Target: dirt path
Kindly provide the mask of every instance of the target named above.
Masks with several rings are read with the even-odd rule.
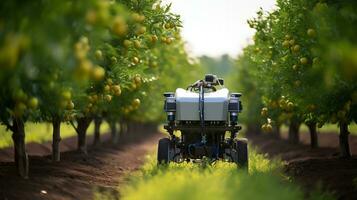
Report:
[[[36,144],[29,145],[30,157],[30,179],[26,180],[19,178],[16,174],[14,163],[10,162],[0,162],[0,200],[5,199],[9,200],[16,199],[93,199],[97,192],[104,193],[111,193],[115,196],[119,196],[116,189],[125,183],[127,173],[136,170],[143,164],[145,155],[154,148],[161,134],[153,133],[142,137],[132,134],[122,139],[120,145],[114,146],[107,142],[100,147],[90,149],[88,155],[84,156],[74,151],[69,151],[62,153],[62,161],[58,163],[52,163],[49,156],[37,156],[49,154],[47,144],[40,145]],[[319,134],[322,148],[312,149],[307,145],[308,139],[307,134],[302,134],[302,144],[296,145],[289,144],[286,140],[273,138],[268,135],[253,136],[249,138],[253,145],[258,147],[260,151],[272,157],[278,157],[286,161],[285,170],[289,174],[308,191],[312,191],[320,184],[322,188],[334,192],[339,199],[357,199],[357,189],[353,180],[357,177],[357,157],[347,160],[339,158],[336,146],[337,134]],[[65,150],[73,149],[76,143],[75,137],[64,141]],[[12,151],[9,149],[0,151],[0,159],[11,159]],[[356,156],[356,148],[357,136],[351,136],[351,144],[353,152]]]
[[[125,175],[129,172],[138,169],[143,162],[146,154],[153,149],[161,135],[159,133],[147,135],[142,140],[130,138],[114,148],[110,143],[103,144],[101,148],[91,149],[86,157],[73,151],[66,152],[62,154],[62,161],[58,163],[52,163],[49,156],[44,157],[34,156],[30,156],[30,179],[24,180],[16,176],[14,163],[10,162],[6,162],[0,163],[0,199],[6,199],[10,200],[15,199],[92,199],[96,191],[117,193],[115,188],[123,184]]]
[[[50,155],[52,151],[52,142],[50,141],[48,142],[41,143],[31,142],[26,144],[27,153],[31,156],[43,156]],[[73,137],[69,137],[61,140],[60,145],[60,151],[63,152],[71,151],[76,149],[77,147],[77,138],[78,137],[74,136]],[[0,149],[0,162],[13,162],[14,160],[14,151],[12,147],[7,147],[9,148]],[[110,135],[111,134],[107,133],[105,134],[101,134],[101,141],[104,142],[110,140]],[[93,143],[93,135],[89,135],[88,137],[87,135],[87,144],[90,145]]]
[[[338,144],[337,134],[319,134],[319,138],[323,147],[315,149],[311,149],[307,143],[306,134],[302,134],[302,144],[296,145],[289,144],[285,139],[277,139],[265,134],[258,136],[252,136],[249,138],[253,145],[257,146],[260,152],[266,153],[271,157],[280,158],[286,162],[285,168],[286,172],[290,175],[308,191],[314,191],[319,185],[323,190],[327,190],[334,193],[338,199],[357,199],[357,185],[354,181],[357,177],[357,165],[356,146],[351,146],[355,156],[351,159],[347,160],[338,157],[338,150],[335,145]],[[351,145],[355,144],[357,140],[356,136],[351,136]]]

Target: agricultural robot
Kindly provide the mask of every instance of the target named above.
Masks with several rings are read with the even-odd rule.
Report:
[[[206,158],[213,161],[218,160],[223,160],[236,163],[240,167],[248,168],[248,154],[247,139],[243,138],[237,138],[238,132],[241,128],[238,124],[238,115],[242,110],[242,105],[240,99],[241,93],[229,93],[228,89],[224,87],[224,80],[212,74],[207,74],[204,80],[199,80],[187,87],[187,89],[178,88],[175,93],[171,92],[164,93],[165,100],[164,109],[167,114],[167,122],[164,126],[170,137],[160,139],[158,145],[158,150],[157,159],[159,164],[173,162],[179,162],[193,160],[199,160]],[[173,134],[179,132],[182,134]]]

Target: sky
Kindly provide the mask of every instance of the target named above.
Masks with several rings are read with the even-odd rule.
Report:
[[[267,11],[274,9],[275,0],[193,0],[163,0],[163,4],[172,3],[172,11],[177,14],[181,15],[181,19],[183,22],[182,36],[187,43],[186,49],[194,56],[198,56],[205,55],[217,57],[223,54],[228,54],[234,57],[238,55],[247,44],[251,43],[254,30],[250,28],[247,23],[247,20],[255,16],[260,7]]]

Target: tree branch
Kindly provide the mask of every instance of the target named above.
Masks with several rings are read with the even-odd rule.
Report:
[[[70,123],[77,133],[78,133],[78,127],[76,127],[73,121],[73,120],[68,121],[70,122]]]
[[[6,127],[7,130],[12,130],[10,131],[14,132],[14,125],[10,125],[10,123],[8,122],[3,122],[3,123]]]

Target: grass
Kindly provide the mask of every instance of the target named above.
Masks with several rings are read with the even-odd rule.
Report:
[[[121,195],[121,199],[128,200],[152,200],[162,200],[166,199],[175,200],[187,199],[198,200],[213,200],[218,199],[222,200],[239,199],[262,199],[267,200],[284,199],[288,200],[307,199],[334,199],[331,195],[317,191],[307,197],[300,187],[293,183],[290,178],[283,174],[281,169],[283,165],[282,161],[278,160],[269,160],[265,155],[259,154],[254,150],[250,150],[250,161],[249,174],[245,173],[242,169],[237,169],[236,164],[220,161],[211,165],[205,162],[199,163],[171,163],[167,166],[157,166],[155,156],[148,156],[146,162],[139,171],[130,174],[128,186],[118,189]],[[117,199],[119,193],[95,191],[95,199]]]
[[[49,123],[26,123],[25,128],[26,134],[25,139],[26,143],[34,142],[38,143],[42,143],[47,142],[52,140],[52,125]],[[0,148],[2,148],[11,147],[13,144],[11,136],[12,132],[10,131],[6,131],[6,127],[4,126],[0,126]],[[76,134],[76,133],[72,126],[68,124],[62,122],[61,127],[61,138],[63,139],[77,135]],[[101,127],[101,133],[105,132],[109,129],[109,125],[107,123],[103,123]],[[88,129],[88,135],[92,135],[93,133],[94,127],[94,123],[91,123],[91,124]]]

